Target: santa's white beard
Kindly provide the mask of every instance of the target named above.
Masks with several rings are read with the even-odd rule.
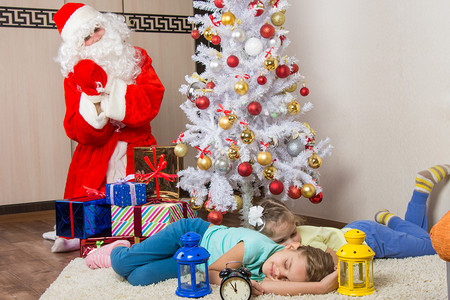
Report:
[[[110,77],[119,78],[128,83],[133,83],[136,76],[138,75],[139,71],[137,64],[136,52],[134,47],[127,43],[123,43],[118,35],[108,34],[105,31],[105,35],[97,42],[89,46],[83,48],[80,52],[80,59],[90,59],[102,67],[108,75]]]

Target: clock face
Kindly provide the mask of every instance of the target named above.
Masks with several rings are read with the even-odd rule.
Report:
[[[246,300],[250,299],[251,295],[251,286],[244,278],[237,276],[232,276],[227,278],[221,283],[220,290],[220,295],[223,300]]]

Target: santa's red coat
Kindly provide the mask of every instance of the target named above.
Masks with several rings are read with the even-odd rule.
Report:
[[[140,51],[142,55],[141,65],[141,72],[136,79],[135,84],[126,85],[123,81],[115,86],[110,96],[114,105],[108,111],[113,116],[119,115],[120,121],[125,127],[119,129],[109,121],[115,117],[103,115],[103,120],[98,121],[97,113],[88,105],[95,105],[86,100],[86,95],[82,93],[74,82],[73,73],[69,74],[64,80],[66,111],[64,122],[64,126],[67,136],[78,143],[69,168],[64,197],[69,198],[87,195],[84,186],[95,189],[105,191],[106,179],[106,173],[109,161],[119,140],[127,143],[127,157],[126,174],[134,174],[134,147],[155,145],[156,141],[151,132],[150,121],[158,114],[164,92],[164,88],[152,66],[152,60],[143,49],[136,47],[136,51]],[[114,95],[114,89],[119,92]],[[115,111],[118,107],[119,112]]]

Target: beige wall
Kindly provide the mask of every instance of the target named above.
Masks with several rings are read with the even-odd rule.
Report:
[[[296,54],[301,61],[300,68],[305,76],[311,92],[308,98],[316,107],[306,118],[322,138],[329,136],[335,148],[331,157],[327,158],[320,170],[322,184],[324,188],[324,201],[318,205],[311,204],[306,200],[292,201],[288,204],[300,213],[345,222],[360,219],[373,219],[374,212],[381,208],[387,208],[403,216],[412,193],[416,172],[436,164],[450,163],[450,20],[448,16],[450,2],[443,0],[422,1],[418,0],[378,1],[356,0],[327,1],[323,0],[293,0],[291,8],[286,13],[287,20],[284,26],[290,31],[289,36],[292,42],[289,48],[290,54]],[[429,205],[429,222],[435,222],[450,209],[450,187],[446,180],[433,191]]]
[[[321,0],[290,0],[291,7],[286,14],[290,40],[289,54],[297,56],[311,92],[308,98],[316,107],[306,115],[306,119],[322,138],[329,136],[335,148],[332,156],[325,159],[320,171],[324,194],[324,201],[317,206],[304,199],[287,203],[298,213],[346,222],[358,219],[372,219],[374,212],[381,208],[388,208],[399,215],[403,215],[412,192],[416,172],[438,163],[450,163],[449,155],[450,141],[447,137],[450,126],[450,21],[446,13],[450,10],[450,2],[442,0],[422,1],[418,0],[378,1],[356,0],[327,1]],[[3,92],[0,131],[2,144],[0,205],[57,199],[62,196],[67,168],[70,161],[70,144],[61,125],[64,112],[62,81],[58,66],[52,61],[61,39],[55,30],[21,29],[1,28],[0,39],[9,42],[10,47],[1,46],[1,87]],[[159,116],[151,123],[159,145],[168,145],[184,128],[187,118],[178,106],[185,98],[177,92],[186,75],[193,73],[194,67],[190,57],[193,53],[193,40],[186,34],[135,33],[131,42],[148,50],[154,61],[154,65],[167,90]],[[191,0],[165,0],[155,1],[125,0],[125,12],[190,15],[192,13]],[[434,222],[450,209],[450,188],[446,181],[433,192],[430,203],[430,222]],[[64,1],[11,1],[3,1],[2,5],[54,8],[59,8]],[[121,0],[86,1],[101,10],[121,11]]]

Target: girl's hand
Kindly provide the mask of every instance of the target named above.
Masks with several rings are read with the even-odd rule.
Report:
[[[263,289],[259,283],[253,280],[251,280],[252,286],[252,295],[259,296],[257,295],[262,295],[264,294],[264,290]]]
[[[322,279],[320,282],[322,286],[324,293],[328,293],[334,291],[338,286],[338,271],[336,267],[335,270],[335,271],[331,273]]]

